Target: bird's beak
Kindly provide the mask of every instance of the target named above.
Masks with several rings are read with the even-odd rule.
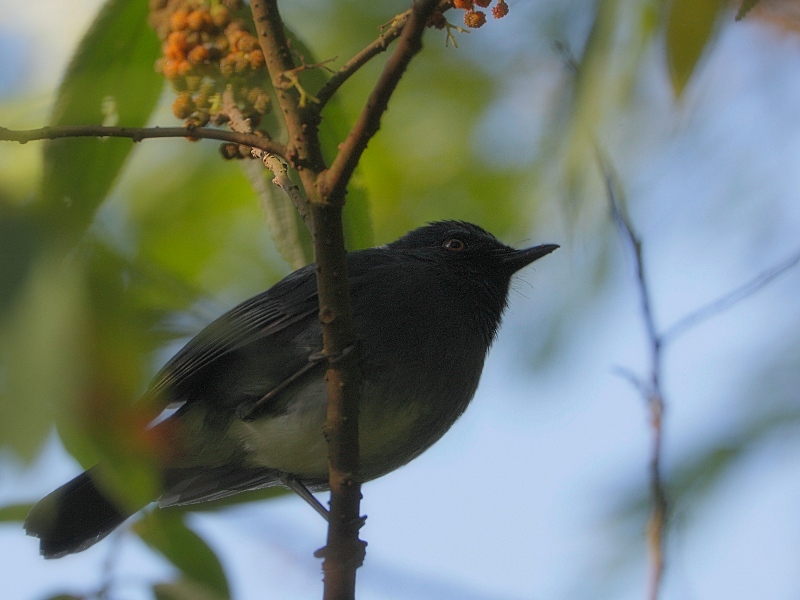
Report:
[[[502,264],[512,273],[517,271],[540,258],[556,250],[559,246],[555,244],[545,244],[521,250],[511,249],[506,253],[504,253],[501,259]]]

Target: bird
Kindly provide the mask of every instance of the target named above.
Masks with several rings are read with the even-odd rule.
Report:
[[[299,493],[324,515],[326,511],[310,492],[328,489],[327,444],[323,434],[327,404],[315,267],[312,263],[290,274],[269,289],[241,303],[205,327],[162,367],[141,399],[172,411],[150,427],[167,438],[169,449],[159,462],[161,494],[138,507],[118,500],[102,484],[102,461],[49,494],[32,507],[23,525],[27,534],[39,538],[41,555],[54,559],[88,549],[149,503],[156,500],[161,509],[223,498],[243,491],[283,485]],[[359,468],[355,478],[363,483],[378,478],[408,463],[436,442],[462,414],[475,394],[487,353],[496,336],[507,304],[511,279],[517,271],[558,248],[554,243],[523,249],[508,247],[481,227],[462,221],[437,221],[417,228],[389,244],[348,253],[346,260],[362,384],[359,411]]]

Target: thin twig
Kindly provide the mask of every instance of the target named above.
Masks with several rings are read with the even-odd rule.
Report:
[[[257,148],[251,148],[251,155],[260,160],[273,174],[272,183],[282,188],[289,197],[306,225],[311,229],[309,205],[307,200],[300,189],[291,179],[288,173],[288,165],[280,156]],[[236,104],[232,89],[227,86],[222,95],[222,111],[228,118],[228,126],[235,131],[242,133],[252,133],[252,125],[250,120],[245,118]]]
[[[335,93],[349,78],[374,57],[387,50],[389,45],[400,36],[407,20],[412,12],[412,8],[395,16],[384,28],[376,39],[349,60],[321,87],[316,96],[319,101],[318,110],[320,111]],[[450,1],[440,1],[436,9],[443,13],[453,6]]]
[[[82,125],[80,126],[57,126],[26,130],[11,130],[0,126],[0,141],[12,141],[23,143],[38,140],[83,137],[112,137],[127,138],[137,142],[147,139],[166,138],[211,139],[245,145],[281,156],[287,151],[283,145],[268,138],[253,134],[208,128],[166,127],[151,127],[147,128],[129,127],[108,127],[97,125]]]
[[[764,288],[770,283],[787,272],[800,263],[800,250],[793,255],[769,269],[761,273],[748,282],[704,306],[685,316],[667,329],[662,335],[662,343],[670,342],[690,329],[696,326],[701,322],[717,315]]]
[[[387,62],[365,106],[328,170],[320,176],[319,186],[324,196],[337,197],[342,195],[369,141],[379,129],[381,118],[395,89],[411,60],[422,48],[421,39],[428,20],[439,4],[439,0],[421,0],[415,4],[403,30],[397,46]]]
[[[359,52],[348,61],[321,87],[315,97],[319,100],[318,111],[322,109],[340,87],[355,73],[370,60],[387,49],[392,42],[399,37],[407,20],[411,13],[411,9],[396,15],[387,28],[380,33],[379,37]]]
[[[319,115],[313,108],[316,104],[308,103],[303,107],[300,106],[300,93],[296,86],[285,86],[285,74],[293,71],[297,68],[285,32],[284,25],[277,4],[277,0],[251,0],[250,5],[259,41],[274,88],[277,101],[286,126],[287,136],[286,152],[282,156],[298,173],[309,202],[320,201],[317,189],[317,176],[325,167],[318,135]]]
[[[649,578],[647,589],[647,599],[658,600],[665,565],[664,546],[668,505],[661,472],[663,437],[663,416],[665,409],[665,400],[661,385],[661,374],[663,339],[658,333],[654,318],[642,253],[642,245],[625,210],[624,201],[620,196],[617,178],[610,164],[597,147],[597,158],[605,182],[607,195],[613,219],[620,232],[630,245],[634,259],[642,314],[650,349],[650,381],[645,383],[629,373],[625,374],[643,394],[647,401],[652,434],[650,466],[650,484],[653,506],[648,524]]]
[[[311,214],[309,211],[308,203],[300,188],[294,182],[291,178],[288,171],[288,165],[280,156],[270,153],[262,152],[260,158],[265,167],[273,173],[272,183],[282,188],[291,200],[297,209],[304,223],[311,229]]]

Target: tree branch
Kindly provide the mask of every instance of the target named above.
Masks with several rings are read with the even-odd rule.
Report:
[[[724,311],[759,291],[777,278],[781,276],[800,263],[800,251],[761,273],[746,283],[704,306],[685,316],[667,329],[661,336],[664,343],[672,341],[679,336],[700,323]]]
[[[327,416],[324,432],[328,444],[330,499],[330,509],[327,545],[316,555],[323,556],[324,598],[328,600],[346,600],[355,598],[356,571],[363,561],[365,544],[357,537],[363,521],[360,517],[360,483],[358,477],[359,445],[358,415],[361,393],[361,375],[359,365],[359,354],[353,327],[342,220],[343,191],[339,202],[331,203],[322,197],[318,184],[319,175],[325,168],[317,131],[320,115],[307,104],[301,107],[299,91],[295,88],[284,85],[285,74],[293,69],[294,65],[285,35],[276,0],[251,0],[251,7],[260,43],[286,125],[288,136],[287,160],[298,172],[310,204],[312,231],[317,271],[317,286],[324,352],[329,359],[325,377],[327,384]]]
[[[267,169],[273,173],[272,183],[282,188],[294,205],[307,227],[312,231],[311,215],[309,209],[309,203],[299,188],[291,179],[288,173],[287,163],[277,155],[257,148],[251,148],[252,156],[259,159]],[[222,110],[228,118],[228,125],[232,130],[243,133],[252,133],[252,125],[249,119],[245,119],[235,102],[232,89],[228,86],[222,94]]]
[[[316,96],[319,101],[316,109],[320,112],[335,93],[348,79],[370,60],[379,54],[387,50],[389,45],[400,36],[413,8],[395,16],[386,28],[380,34],[377,39],[372,42],[349,60],[322,86]],[[450,0],[440,1],[436,9],[443,12],[453,7]]]
[[[163,138],[211,139],[245,145],[283,157],[286,151],[284,145],[259,135],[208,128],[164,127],[139,128],[135,127],[106,127],[98,125],[82,125],[80,126],[58,126],[27,130],[11,130],[0,126],[0,141],[15,141],[21,143],[38,140],[83,137],[113,137],[128,138],[136,142],[146,139]]]
[[[319,112],[343,84],[364,65],[370,60],[387,49],[390,44],[400,36],[406,22],[413,10],[409,9],[403,13],[396,15],[387,28],[380,33],[379,37],[354,56],[339,69],[320,89],[316,96],[319,101],[317,108]]]
[[[614,221],[623,237],[629,242],[634,259],[642,313],[650,350],[650,378],[646,384],[630,374],[625,374],[642,392],[648,404],[652,434],[650,464],[650,484],[653,506],[648,524],[649,578],[647,589],[647,600],[658,600],[665,565],[664,546],[668,508],[667,498],[662,476],[663,417],[665,409],[664,395],[661,386],[661,377],[663,338],[659,334],[656,327],[643,259],[641,241],[636,234],[619,196],[619,189],[616,176],[610,164],[597,147],[597,159],[604,179],[609,204]]]
[[[275,91],[277,101],[284,119],[288,135],[287,150],[284,157],[291,166],[297,170],[309,201],[319,201],[317,186],[317,176],[325,167],[318,135],[319,115],[310,105],[300,106],[300,95],[296,87],[286,85],[285,75],[296,68],[286,36],[276,0],[251,0],[250,4],[258,38]]]
[[[340,149],[330,168],[320,176],[319,186],[322,197],[332,201],[344,198],[345,189],[369,141],[379,129],[381,118],[396,87],[411,60],[422,49],[421,38],[428,20],[439,4],[439,0],[419,0],[413,7],[404,27],[397,46],[388,61],[365,106],[345,141],[340,145]]]

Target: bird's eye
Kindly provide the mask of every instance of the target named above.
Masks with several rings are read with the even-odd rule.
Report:
[[[442,246],[443,248],[454,251],[461,251],[467,248],[467,244],[460,239],[456,238],[451,238],[444,242]]]

